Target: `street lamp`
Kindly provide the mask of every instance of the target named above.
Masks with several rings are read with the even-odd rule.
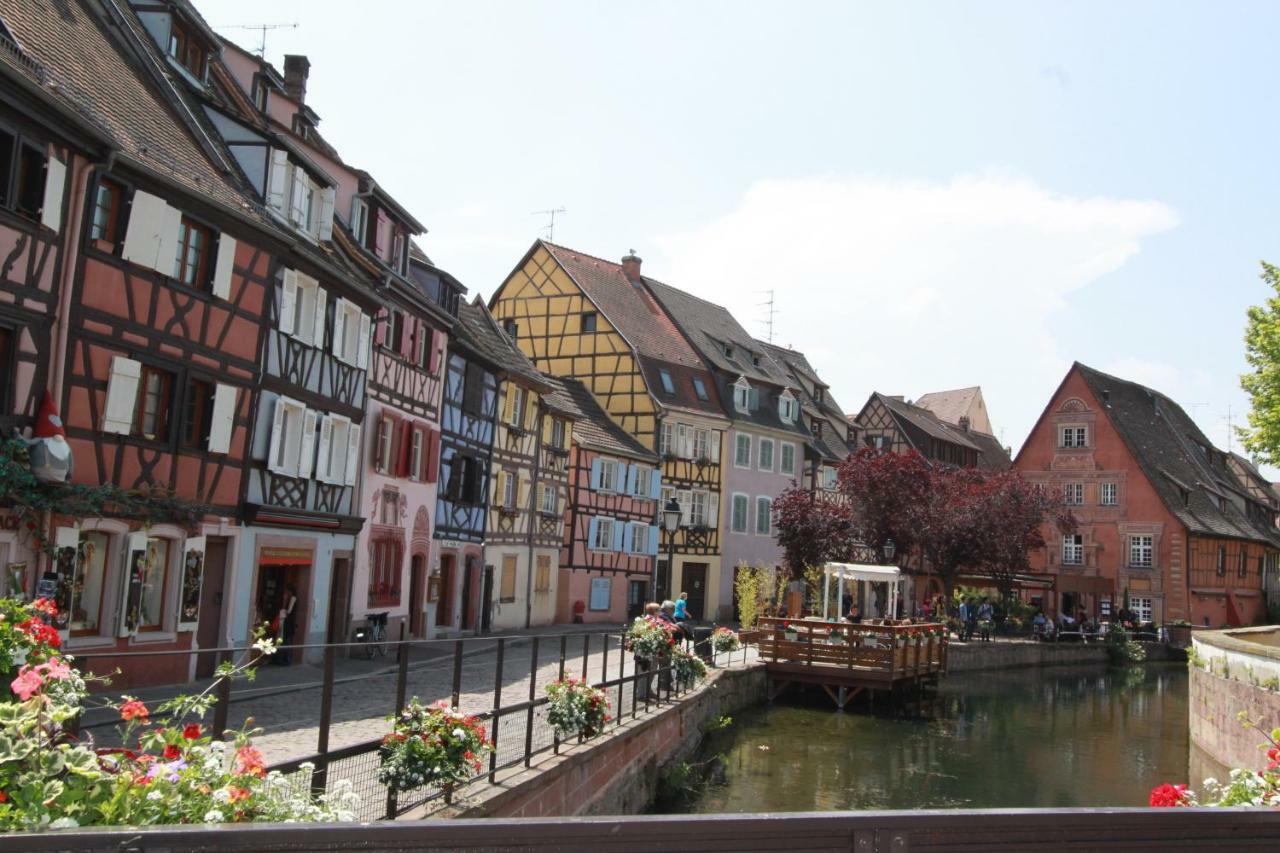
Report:
[[[882,546],[882,550],[886,563],[892,563],[896,549],[896,546],[892,539],[887,539]]]
[[[676,534],[680,528],[683,515],[682,509],[676,499],[672,497],[667,502],[662,511],[662,528],[666,532],[668,540],[668,574],[672,573],[674,569],[674,555]],[[655,559],[653,580],[651,592],[651,600],[657,600],[657,563]]]

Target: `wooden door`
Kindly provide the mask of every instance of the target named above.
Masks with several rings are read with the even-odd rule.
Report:
[[[706,586],[708,565],[704,563],[685,563],[682,567],[682,574],[681,578],[682,588],[675,593],[683,592],[688,594],[688,611],[696,621],[705,621],[708,617],[706,610]]]
[[[332,643],[346,642],[350,612],[350,588],[351,582],[350,559],[343,557],[333,559],[329,612],[325,642]]]
[[[481,598],[480,623],[480,633],[489,633],[491,625],[494,567],[486,564],[483,569],[483,577]]]
[[[454,592],[455,559],[454,555],[445,554],[440,557],[440,579],[439,596],[436,603],[436,617],[435,622],[437,633],[443,630],[449,630],[452,626],[450,603]]]
[[[423,597],[425,585],[425,557],[421,554],[412,556],[411,561],[410,592],[409,597],[410,618],[409,633],[416,638],[423,638]]]
[[[227,552],[227,539],[210,537],[206,542],[204,570],[200,588],[200,609],[198,618],[197,641],[200,648],[219,648],[226,640],[222,626],[222,609],[224,590]],[[216,653],[210,652],[197,656],[196,678],[211,677],[214,673],[219,657]]]

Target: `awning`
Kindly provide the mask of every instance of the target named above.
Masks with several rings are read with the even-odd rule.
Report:
[[[259,552],[258,565],[263,566],[310,566],[313,558],[313,550],[305,548],[264,547]]]
[[[824,565],[824,571],[829,578],[843,578],[847,580],[856,580],[874,582],[891,582],[899,580],[902,574],[901,569],[895,566],[887,566],[829,562]]]

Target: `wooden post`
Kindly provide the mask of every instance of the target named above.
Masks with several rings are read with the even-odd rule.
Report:
[[[536,697],[536,689],[538,665],[538,657],[539,637],[533,636],[532,646],[528,696],[529,706],[527,710],[525,740],[525,750],[524,763],[527,769],[530,765],[531,759],[533,732],[533,726],[535,710],[532,704]]]
[[[323,679],[320,714],[317,736],[317,758],[316,767],[312,777],[312,790],[318,795],[326,790],[327,783],[329,732],[331,723],[336,647],[331,644],[324,647]]]
[[[496,654],[492,726],[489,777],[490,783],[494,783],[496,779],[497,749],[501,719],[502,690],[503,678],[505,643],[505,638],[498,638]]]

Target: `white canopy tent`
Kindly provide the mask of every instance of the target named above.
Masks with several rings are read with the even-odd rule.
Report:
[[[902,574],[899,567],[888,565],[873,565],[829,562],[824,565],[824,579],[823,594],[824,620],[829,618],[829,598],[831,577],[836,577],[838,586],[837,599],[838,603],[843,601],[845,580],[857,583],[888,583],[890,587],[888,614],[889,618],[897,618],[897,605]],[[859,601],[866,601],[865,597],[860,594]],[[848,615],[841,613],[840,617]]]

